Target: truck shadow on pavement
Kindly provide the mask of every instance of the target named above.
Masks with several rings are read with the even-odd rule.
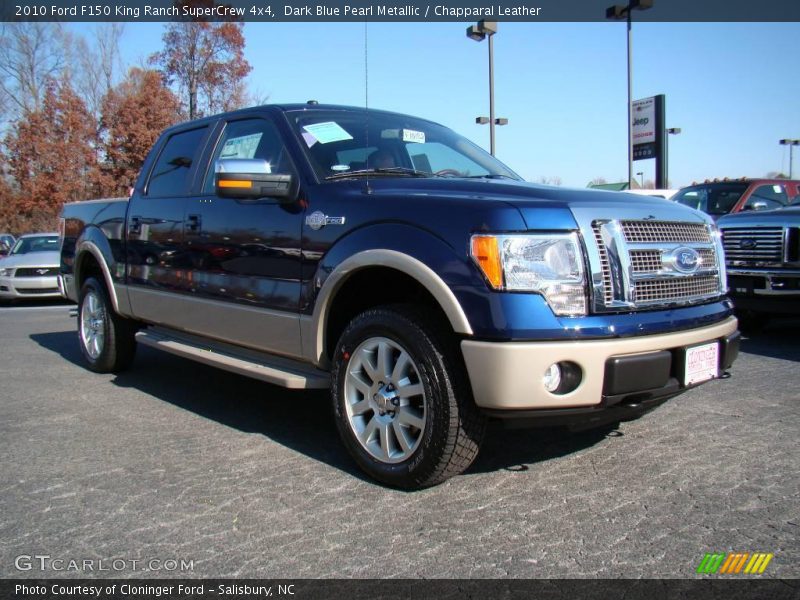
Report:
[[[134,364],[129,371],[111,376],[111,383],[122,388],[133,389],[241,432],[261,434],[276,442],[364,481],[372,483],[355,465],[340,442],[336,429],[327,391],[303,391],[286,389],[210,367],[150,348],[139,346]],[[609,436],[609,428],[579,433],[568,433],[561,429],[520,429],[506,430],[500,422],[490,421],[480,454],[467,473],[485,473],[503,470],[522,472],[529,470],[531,465],[576,452],[596,444]],[[74,331],[31,334],[32,341],[83,369],[84,365]],[[86,371],[86,377],[110,377]]]
[[[800,361],[800,320],[794,319],[773,319],[760,330],[744,332],[740,348],[741,352],[785,360]],[[736,370],[736,363],[732,368]]]

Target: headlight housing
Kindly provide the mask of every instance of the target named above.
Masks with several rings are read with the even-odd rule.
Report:
[[[0,268],[0,276],[5,277],[9,277],[13,275],[14,269],[12,268]]]
[[[472,257],[494,289],[498,290],[541,293],[555,314],[562,316],[581,316],[587,313],[586,283],[584,264],[578,234],[568,233],[487,235],[481,234],[472,236],[470,247]]]

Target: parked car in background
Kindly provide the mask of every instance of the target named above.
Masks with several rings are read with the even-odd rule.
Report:
[[[781,179],[752,179],[744,178],[732,180],[725,178],[692,185],[681,189],[673,198],[676,202],[704,212],[716,219],[725,214],[749,211],[772,210],[788,205],[792,200],[800,195],[800,181]]]
[[[10,251],[14,244],[16,240],[12,234],[6,233],[0,233],[0,257],[7,255]]]
[[[742,327],[754,329],[765,324],[770,316],[800,315],[800,197],[794,204],[777,210],[741,213],[722,217],[718,222],[723,238],[726,260],[729,294],[733,299]]]
[[[25,234],[16,241],[7,257],[0,262],[0,300],[6,301],[37,297],[60,297],[57,279],[60,264],[59,237],[57,233]]]

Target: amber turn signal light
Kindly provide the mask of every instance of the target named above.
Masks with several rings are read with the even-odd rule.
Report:
[[[503,284],[503,276],[498,241],[495,236],[484,236],[478,235],[472,237],[471,244],[471,252],[473,257],[494,289],[501,289]]]
[[[219,180],[218,185],[225,188],[252,188],[252,181],[248,180]]]

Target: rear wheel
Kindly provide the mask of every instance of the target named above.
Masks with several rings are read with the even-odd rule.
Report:
[[[116,314],[111,303],[104,285],[94,278],[88,278],[82,287],[79,298],[78,319],[78,331],[81,350],[90,370],[101,373],[119,372],[130,366],[135,354],[135,328],[132,322]]]
[[[434,485],[465,470],[473,461],[478,452],[485,425],[484,419],[473,402],[464,367],[456,345],[444,329],[413,308],[404,305],[369,309],[352,320],[342,335],[335,353],[332,386],[332,397],[338,430],[347,449],[361,468],[374,479],[395,487],[413,489]]]

